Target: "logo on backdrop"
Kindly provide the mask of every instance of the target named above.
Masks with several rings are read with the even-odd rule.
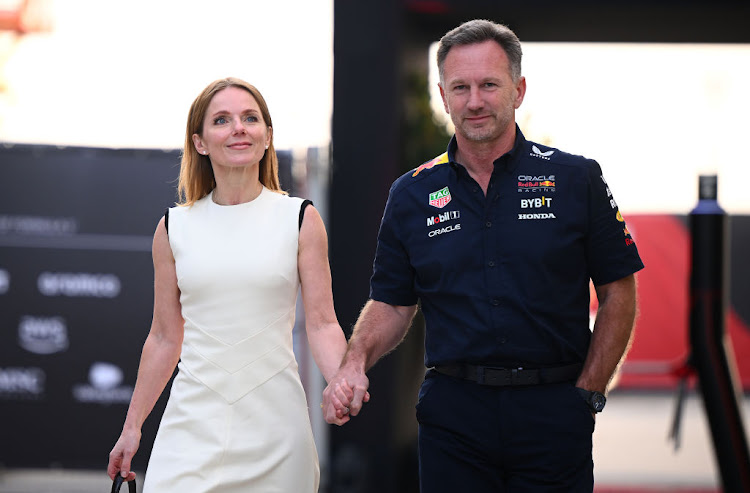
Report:
[[[64,351],[68,348],[69,344],[67,325],[62,317],[42,317],[25,315],[21,317],[18,329],[18,340],[20,346],[30,352],[38,354],[51,354]]]
[[[47,296],[85,297],[104,298],[114,298],[119,295],[121,288],[121,284],[120,280],[116,275],[112,274],[70,273],[48,272],[42,272],[37,279],[37,286],[41,294]]]
[[[123,377],[123,372],[119,367],[111,363],[103,362],[96,362],[91,365],[88,376],[90,382],[86,384],[78,384],[73,386],[72,392],[75,399],[80,402],[89,403],[106,404],[129,403],[133,390],[133,386],[122,385]]]
[[[0,269],[0,295],[7,293],[10,287],[10,275],[5,269]]]
[[[39,400],[44,396],[46,375],[42,369],[35,367],[9,367],[7,368],[0,368],[0,399],[7,400]]]
[[[7,234],[50,236],[69,235],[77,233],[78,228],[78,224],[76,219],[72,217],[53,217],[21,215],[6,215],[4,214],[0,216],[0,233]]]

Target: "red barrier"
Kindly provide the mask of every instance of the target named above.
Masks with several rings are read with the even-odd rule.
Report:
[[[689,231],[682,217],[674,215],[632,215],[625,217],[629,229],[635,240],[646,268],[637,274],[639,311],[633,344],[621,371],[618,386],[623,388],[673,389],[679,380],[686,372],[684,366],[688,353],[688,335]],[[750,324],[741,318],[732,304],[727,313],[727,331],[730,336],[738,372],[738,379],[744,391],[750,390]],[[747,258],[730,258],[733,266],[739,262],[747,262]],[[596,308],[596,299],[592,296],[592,314]]]

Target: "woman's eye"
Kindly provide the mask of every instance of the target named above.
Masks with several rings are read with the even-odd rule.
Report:
[[[251,122],[256,122],[258,121],[258,117],[254,115],[249,115],[246,117],[246,121]]]
[[[219,117],[218,117],[214,120],[214,124],[223,124],[227,122],[226,118],[222,116]]]

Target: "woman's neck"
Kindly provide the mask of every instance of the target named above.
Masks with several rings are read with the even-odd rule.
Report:
[[[214,176],[216,184],[212,197],[214,202],[220,205],[235,205],[252,201],[259,196],[263,188],[263,186],[259,180],[259,164],[239,167],[219,166],[213,166]]]

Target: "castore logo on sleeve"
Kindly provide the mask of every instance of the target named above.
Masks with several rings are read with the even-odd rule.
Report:
[[[536,145],[532,145],[532,153],[530,153],[530,156],[537,157],[543,159],[550,160],[549,156],[551,156],[555,151],[553,150],[542,152]]]

